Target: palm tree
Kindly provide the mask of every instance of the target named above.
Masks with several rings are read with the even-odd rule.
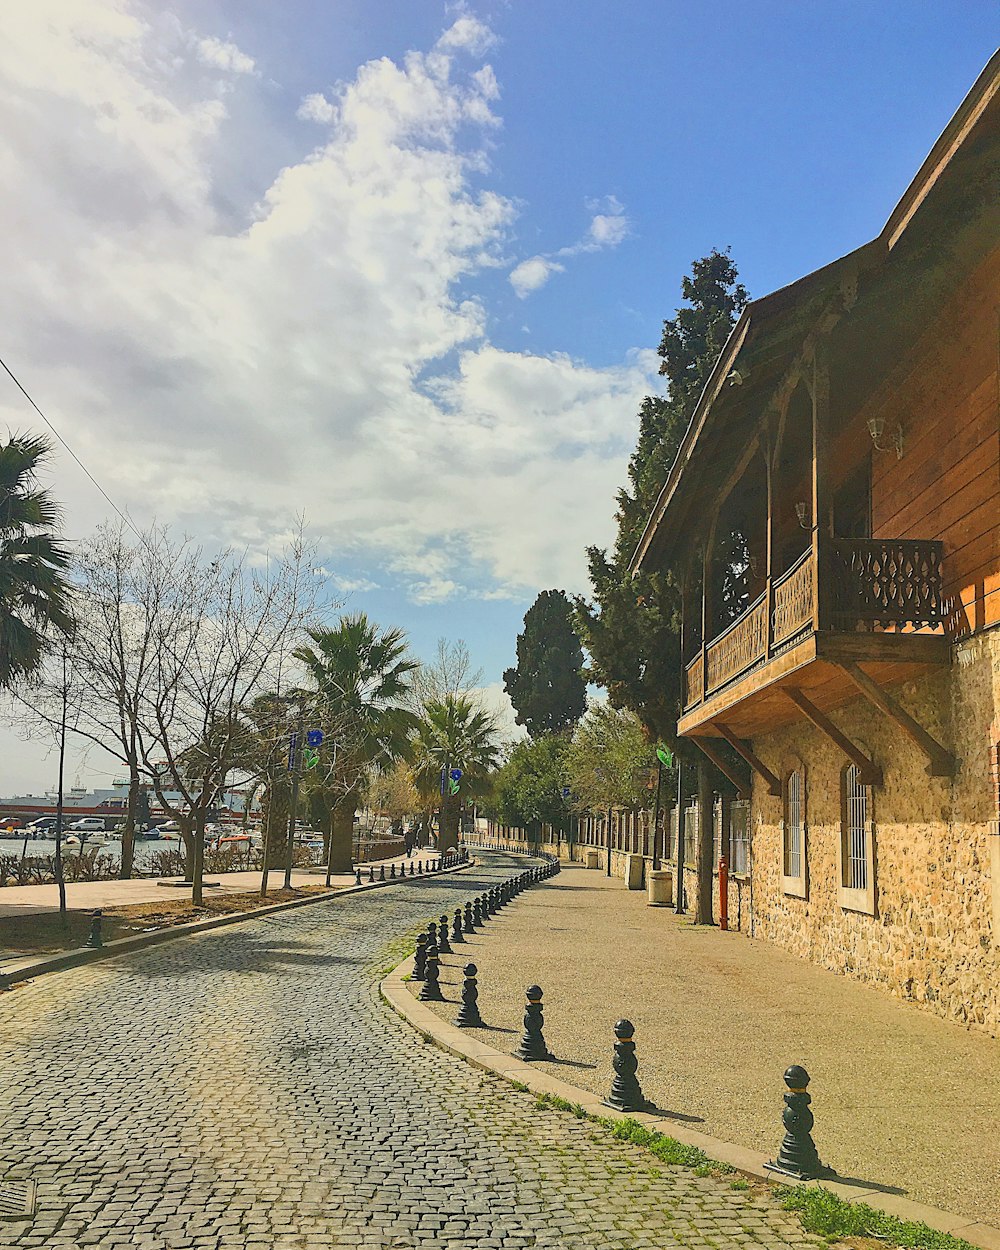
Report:
[[[319,721],[329,736],[324,748],[327,800],[331,816],[331,866],[334,872],[349,871],[352,865],[353,815],[367,767],[387,766],[406,753],[417,718],[403,706],[410,693],[409,675],[419,666],[417,660],[408,657],[405,634],[397,628],[383,631],[362,612],[342,617],[337,627],[308,630],[313,646],[298,647],[293,656],[304,665],[316,693]]]
[[[457,767],[462,770],[458,794],[468,795],[484,791],[489,773],[498,763],[499,751],[495,718],[478,708],[472,699],[464,695],[446,694],[443,699],[428,700],[414,736],[414,770],[418,785],[425,795],[440,794],[439,849],[445,851],[457,846],[461,798],[451,794],[448,773]],[[440,784],[445,769],[444,787]]]
[[[42,662],[53,630],[68,636],[74,626],[70,608],[71,588],[65,574],[71,560],[67,549],[54,535],[60,512],[48,492],[37,487],[35,479],[37,471],[52,449],[48,441],[39,436],[15,435],[0,450],[0,690],[10,688],[36,671]]]

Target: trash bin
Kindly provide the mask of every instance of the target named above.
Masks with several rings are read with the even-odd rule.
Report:
[[[585,853],[585,865],[587,869],[598,869],[600,866],[600,851],[595,848],[588,848]]]
[[[647,874],[648,906],[662,906],[673,905],[673,872],[671,868],[661,868],[656,870],[650,870]]]
[[[626,861],[626,885],[629,890],[641,890],[643,885],[644,857],[638,854],[628,854]]]

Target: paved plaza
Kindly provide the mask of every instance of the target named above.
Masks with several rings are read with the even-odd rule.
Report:
[[[4,1058],[0,1097],[0,1172],[38,1181],[39,1212],[32,1222],[0,1222],[0,1246],[132,1250],[251,1250],[361,1247],[367,1250],[504,1250],[521,1246],[563,1250],[820,1246],[773,1197],[756,1198],[721,1180],[670,1167],[570,1116],[537,1108],[533,1098],[425,1044],[379,1000],[377,978],[401,956],[400,940],[422,924],[523,867],[523,859],[493,854],[486,866],[297,909],[49,977],[0,998],[0,1044]]]

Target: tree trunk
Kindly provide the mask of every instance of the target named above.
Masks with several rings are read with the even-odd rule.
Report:
[[[204,847],[204,812],[199,812],[194,821],[193,840],[193,852],[191,858],[192,901],[195,906],[203,906]]]
[[[124,828],[122,833],[120,870],[119,875],[120,879],[125,880],[131,878],[134,864],[134,849],[136,818],[138,803],[140,782],[138,774],[134,767],[130,767],[129,787]]]
[[[283,868],[286,858],[287,836],[290,811],[290,791],[287,771],[273,775],[267,789],[264,819],[267,867],[273,869]]]
[[[460,803],[451,794],[445,794],[442,798],[440,807],[438,849],[441,854],[457,848],[460,816]]]
[[[353,865],[353,838],[355,794],[351,793],[339,801],[331,812],[331,829],[332,839],[329,862],[331,873],[336,874],[351,873]]]
[[[714,821],[712,779],[707,759],[698,762],[698,832],[697,859],[699,875],[694,924],[713,924],[713,845]]]

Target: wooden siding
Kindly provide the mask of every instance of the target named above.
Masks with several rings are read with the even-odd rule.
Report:
[[[874,415],[885,418],[887,446],[898,422],[904,429],[904,455],[900,461],[892,451],[874,454],[872,464],[872,531],[874,537],[940,539],[945,543],[945,594],[953,602],[952,632],[958,637],[1000,623],[1000,394],[998,388],[998,319],[1000,312],[1000,248],[968,278],[893,376],[871,399],[859,415],[861,424]]]

